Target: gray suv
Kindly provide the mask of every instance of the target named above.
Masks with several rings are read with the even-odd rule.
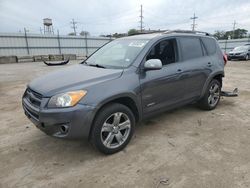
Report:
[[[134,128],[137,122],[143,120],[161,112],[196,102],[202,109],[211,110],[215,108],[220,100],[222,81],[226,61],[216,40],[212,36],[188,32],[171,31],[163,33],[138,35],[117,39],[107,44],[95,52],[86,60],[80,64],[74,65],[35,79],[28,86],[23,96],[22,103],[26,116],[41,130],[49,135],[62,138],[87,138],[97,149],[106,154],[111,154],[122,150],[129,142],[134,132]]]

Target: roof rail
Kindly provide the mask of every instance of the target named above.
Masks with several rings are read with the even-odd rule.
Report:
[[[156,31],[144,31],[133,34],[130,35],[132,36],[133,35],[137,35],[150,34],[158,34],[163,33],[167,30],[158,30]]]
[[[208,36],[213,36],[207,32],[198,31],[184,30],[167,30],[169,31],[165,31],[164,34],[177,33],[182,33],[197,34],[202,34]]]

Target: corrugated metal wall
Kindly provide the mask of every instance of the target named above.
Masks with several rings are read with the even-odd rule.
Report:
[[[88,55],[92,53],[97,49],[103,45],[111,40],[110,38],[102,37],[94,37],[74,36],[65,36],[49,35],[29,34],[28,32],[26,37],[23,33],[12,34],[8,33],[0,33],[0,56],[6,56],[13,55],[17,56],[36,55],[60,54],[74,54],[82,56],[84,55]]]
[[[13,55],[17,56],[36,55],[61,54],[75,54],[81,56],[89,55],[97,49],[103,45],[111,40],[110,38],[102,37],[90,37],[86,38],[83,36],[65,36],[49,35],[31,34],[27,33],[27,38],[24,33],[17,33],[13,34],[9,33],[0,33],[0,56],[6,56]],[[223,51],[228,52],[237,46],[243,45],[250,42],[250,38],[244,38],[246,39],[223,40],[219,40],[219,45]]]

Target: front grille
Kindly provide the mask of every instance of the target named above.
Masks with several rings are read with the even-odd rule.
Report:
[[[40,107],[42,98],[42,95],[28,88],[25,93],[24,98],[32,105],[36,107]]]
[[[39,111],[41,104],[41,103],[43,96],[40,94],[34,91],[29,88],[27,88],[24,94],[23,99],[23,107],[27,116],[30,118],[35,119],[33,120],[39,121]]]
[[[39,117],[38,113],[36,113],[32,111],[28,108],[25,106],[23,106],[26,114],[27,116],[31,117],[37,121],[39,121]]]

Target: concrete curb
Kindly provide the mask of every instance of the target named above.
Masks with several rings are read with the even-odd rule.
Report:
[[[54,61],[64,60],[63,59],[63,55],[54,55],[50,54],[49,56],[49,60]]]
[[[4,64],[17,63],[18,61],[18,60],[17,56],[1,56],[0,59],[0,64]]]
[[[72,60],[76,60],[77,58],[76,54],[63,54],[63,59],[65,60],[69,60],[67,59]]]
[[[86,58],[86,56],[82,55],[77,56],[76,54],[52,54],[48,55],[43,55],[25,56],[0,56],[0,64],[18,63],[31,62],[40,62],[44,60],[47,61],[56,61],[71,60],[85,60]]]
[[[34,61],[33,56],[20,56],[22,57],[18,57],[18,63],[27,62],[33,62]]]

